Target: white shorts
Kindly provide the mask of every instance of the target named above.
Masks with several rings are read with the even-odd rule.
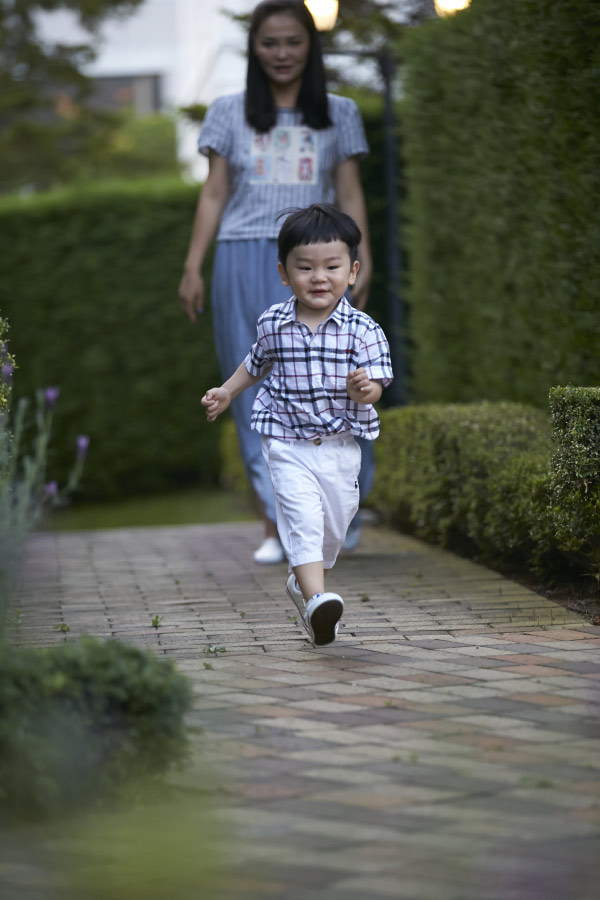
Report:
[[[277,524],[281,542],[292,567],[310,562],[322,562],[325,569],[333,567],[346,535],[347,529],[359,506],[358,476],[361,460],[360,447],[349,431],[339,435],[323,436],[313,440],[283,440],[262,436],[262,449],[276,498]]]

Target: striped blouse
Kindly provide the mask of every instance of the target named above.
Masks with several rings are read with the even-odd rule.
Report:
[[[338,164],[351,157],[367,155],[368,147],[360,114],[356,105],[351,99],[329,94],[329,112],[334,125],[326,129],[315,130],[303,125],[301,112],[293,109],[279,109],[277,125],[266,134],[258,134],[246,121],[244,111],[244,93],[220,97],[210,106],[199,137],[199,151],[207,156],[211,149],[227,159],[229,166],[230,194],[217,237],[221,241],[277,237],[282,221],[277,219],[278,213],[289,207],[305,207],[316,202],[335,202],[334,172]]]

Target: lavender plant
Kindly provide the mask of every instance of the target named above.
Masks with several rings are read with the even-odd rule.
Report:
[[[61,488],[56,480],[47,480],[47,456],[52,430],[53,415],[60,391],[58,387],[50,387],[36,392],[33,420],[34,429],[32,438],[27,440],[26,433],[30,418],[31,404],[27,398],[20,399],[11,419],[11,395],[14,361],[8,352],[6,344],[3,340],[0,344],[0,633],[3,629],[9,599],[18,581],[23,548],[27,534],[32,530],[49,508],[63,504],[80,480],[90,440],[86,435],[77,436],[74,463],[65,485]],[[0,340],[6,335],[6,324],[0,319]]]

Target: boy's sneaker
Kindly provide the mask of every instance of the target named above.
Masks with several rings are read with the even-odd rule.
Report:
[[[337,635],[339,621],[343,613],[344,606],[342,598],[338,594],[330,592],[314,595],[306,606],[305,621],[310,635],[315,645],[320,646],[332,643]]]
[[[303,595],[296,580],[294,573],[292,572],[289,576],[286,583],[286,591],[289,597],[294,603],[303,617],[304,617],[306,606]]]
[[[286,592],[299,611],[305,630],[315,645],[322,646],[333,642],[337,634],[339,621],[343,613],[343,600],[339,595],[329,592],[317,594],[306,604],[294,574],[290,573],[286,585]]]

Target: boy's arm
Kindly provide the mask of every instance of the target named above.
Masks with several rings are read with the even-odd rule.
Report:
[[[378,380],[369,380],[366,374],[365,369],[361,367],[349,373],[347,377],[347,388],[350,398],[355,402],[362,404],[372,404],[377,402],[380,398],[383,390],[382,385]]]
[[[220,387],[208,390],[201,400],[202,405],[206,408],[207,420],[213,421],[228,408],[232,400],[248,388],[261,380],[267,372],[260,376],[254,376],[249,373],[243,361],[232,376]]]

